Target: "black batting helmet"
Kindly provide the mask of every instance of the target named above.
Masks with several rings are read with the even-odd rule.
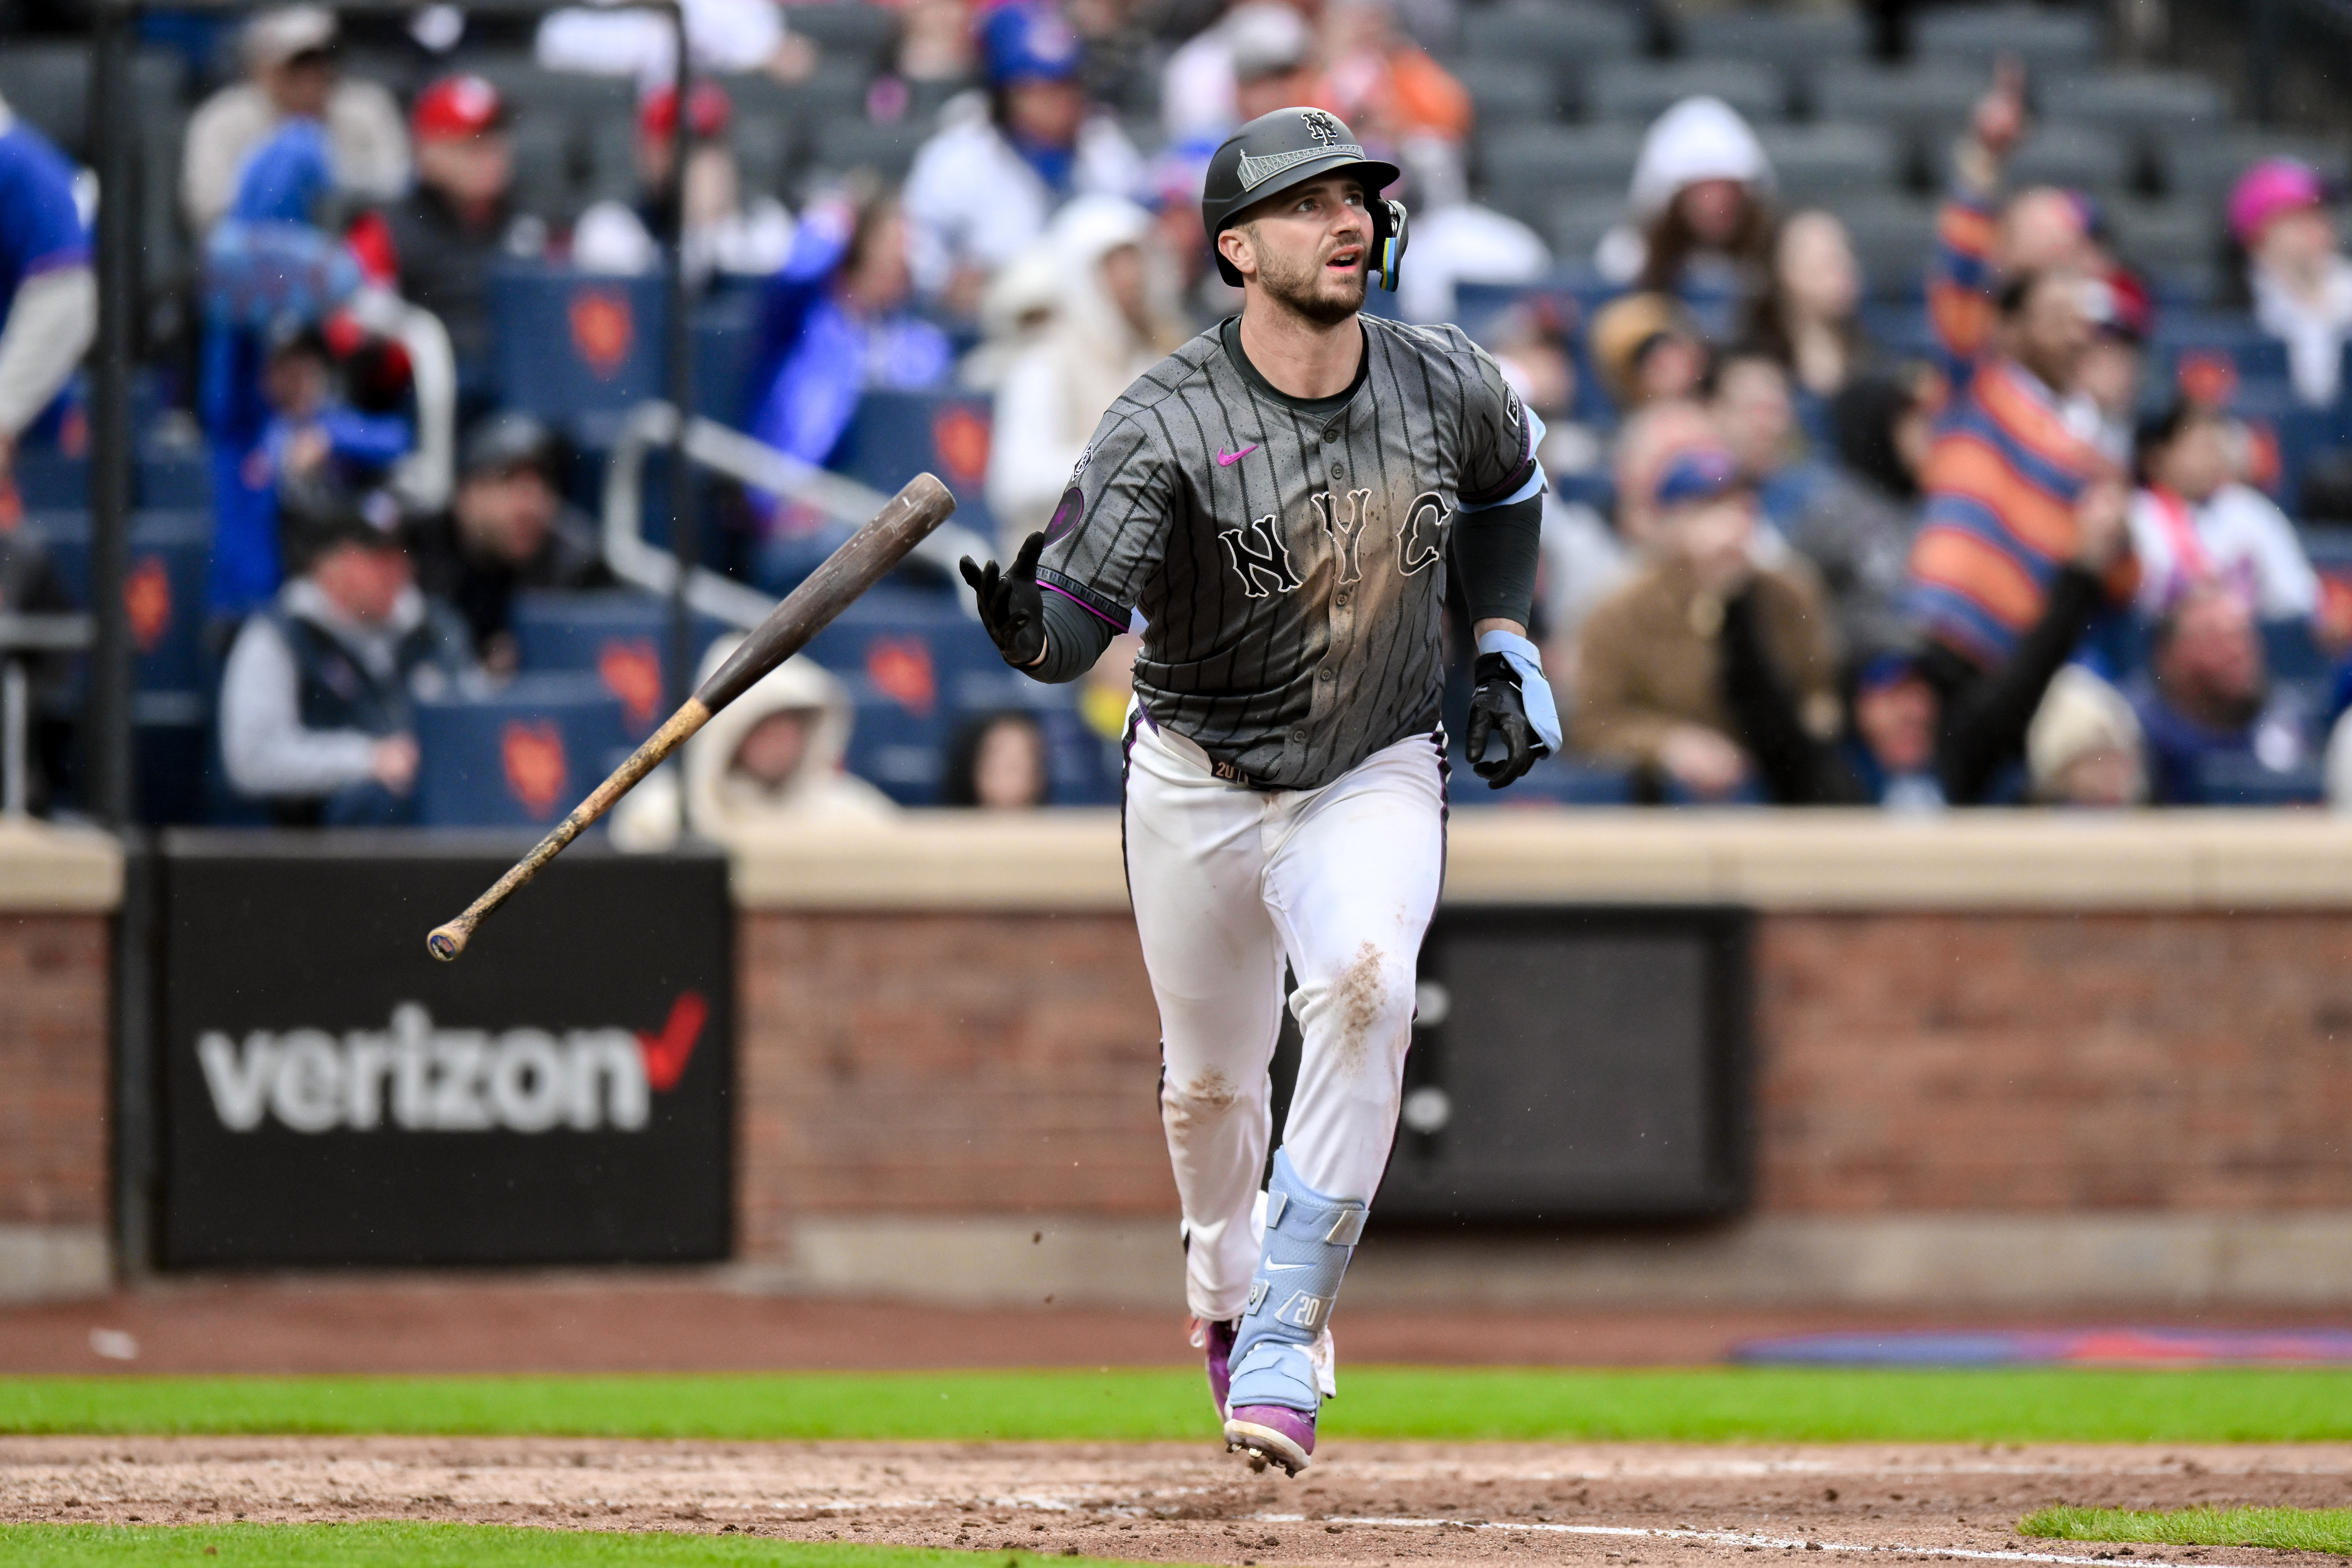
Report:
[[[1212,243],[1247,209],[1271,195],[1340,170],[1353,171],[1362,179],[1374,221],[1375,247],[1385,288],[1394,289],[1394,259],[1403,247],[1402,204],[1370,199],[1401,176],[1396,165],[1369,157],[1352,132],[1339,117],[1318,108],[1293,107],[1273,110],[1244,125],[1220,146],[1208,163],[1202,203],[1202,222]],[[1240,287],[1242,278],[1220,252],[1215,258],[1221,277],[1230,285]]]

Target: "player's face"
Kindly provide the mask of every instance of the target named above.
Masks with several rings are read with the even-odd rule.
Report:
[[[1366,294],[1373,230],[1363,187],[1359,181],[1334,177],[1310,182],[1271,199],[1235,234],[1242,255],[1228,255],[1246,279],[1278,303],[1319,324],[1333,326],[1360,310]]]

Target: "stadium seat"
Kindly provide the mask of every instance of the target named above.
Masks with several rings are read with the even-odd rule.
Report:
[[[180,694],[167,702],[145,705],[159,713],[193,703],[199,709],[212,679],[202,644],[205,583],[212,532],[209,512],[202,510],[138,512],[131,519],[125,603],[134,651],[134,689],[141,693]],[[91,534],[88,511],[27,512],[22,527],[47,546],[68,593],[85,609],[89,606]]]
[[[2097,60],[2102,42],[2096,13],[2089,7],[2058,7],[2014,5],[1943,6],[1922,13],[1912,27],[1911,50],[1915,58],[1963,60],[1988,66],[2001,57],[2016,56],[2035,77],[2087,68]]]
[[[636,84],[628,77],[551,70],[540,67],[528,53],[485,52],[467,59],[464,68],[489,80],[506,101],[518,130],[534,121],[558,120],[580,132],[605,123],[635,124],[637,101]]]
[[[1632,121],[1645,123],[1685,98],[1701,94],[1719,98],[1752,121],[1776,121],[1788,115],[1790,98],[1786,81],[1780,70],[1767,64],[1739,60],[1710,59],[1659,63],[1629,61],[1595,73],[1586,80],[1583,100],[1590,117],[1601,121]]]
[[[572,221],[592,198],[583,192],[575,165],[573,135],[568,123],[548,117],[538,117],[518,124],[511,134],[513,163],[513,195],[517,206],[559,224]]]
[[[792,177],[799,154],[796,128],[789,117],[772,113],[739,113],[730,125],[730,144],[737,165],[741,187],[747,193],[782,197],[790,194]]]
[[[987,510],[984,489],[990,440],[991,402],[986,397],[950,393],[870,392],[864,395],[836,453],[835,467],[885,494],[894,493],[919,472],[931,472],[947,484],[958,499],[957,523],[992,539],[996,524]]]
[[[1589,264],[1606,236],[1624,220],[1626,209],[1622,195],[1614,192],[1594,192],[1580,195],[1559,203],[1547,215],[1541,215],[1541,227],[1556,256],[1571,264]]]
[[[2150,138],[2168,144],[2176,139],[2203,135],[2225,125],[2229,116],[2229,101],[2218,83],[2206,76],[2186,71],[2107,70],[2037,84],[2034,93],[2041,113],[2049,120],[2097,125],[2130,136]]]
[[[1475,103],[1478,125],[1496,127],[1549,121],[1559,110],[1560,98],[1559,77],[1545,62],[1470,57],[1458,62],[1454,72]]]
[[[496,271],[491,281],[492,314],[497,326],[493,353],[495,377],[509,404],[577,430],[584,418],[614,416],[663,392],[662,365],[666,312],[665,282],[660,277],[600,277],[552,266],[510,262]]]
[[[2009,164],[2008,176],[2014,186],[2049,184],[2086,191],[2105,200],[2114,200],[2132,186],[2136,162],[2132,147],[2112,132],[2086,124],[2045,122],[2033,129],[2017,150]]]
[[[1874,295],[1882,298],[1909,298],[1922,289],[1924,271],[1933,253],[1936,237],[1936,207],[1932,203],[1890,193],[1878,198],[1843,200],[1836,208],[1849,233],[1853,247]]]
[[[694,312],[692,350],[697,413],[736,428],[743,428],[749,424],[749,386],[759,302],[756,289],[740,288],[712,293]]]
[[[2159,177],[2172,198],[2210,211],[2218,223],[2230,187],[2248,167],[2263,157],[2286,156],[2307,162],[2333,180],[2342,180],[2352,164],[2341,140],[2289,134],[2241,126],[2216,128],[2195,136],[2161,141],[2153,150]]]
[[[1857,123],[1824,123],[1793,127],[1766,127],[1759,132],[1786,205],[1817,202],[1835,205],[1849,196],[1889,192],[1901,183],[1902,150],[1882,132]]]
[[[1864,65],[1822,74],[1812,84],[1812,106],[1815,116],[1825,121],[1852,121],[1903,129],[1908,134],[1953,132],[1963,126],[1989,84],[1985,74],[1976,68],[1924,58],[1918,63],[1898,69]]]
[[[924,128],[904,121],[886,124],[870,121],[859,115],[835,118],[820,124],[814,133],[810,159],[813,171],[819,175],[843,175],[866,169],[890,184],[903,180],[928,134]]]
[[[1769,65],[1781,71],[1809,101],[1811,81],[1819,74],[1854,68],[1864,58],[1869,39],[1861,16],[1849,12],[1804,12],[1749,9],[1689,17],[1679,24],[1678,39],[1681,53],[1687,58],[1748,60]]]
[[[2107,209],[2118,252],[2127,264],[2168,281],[2177,292],[2197,299],[2210,296],[2218,270],[2221,238],[2219,220],[2211,210],[2179,201],[2116,203]]]
[[[1627,10],[1612,5],[1575,3],[1571,0],[1506,0],[1502,5],[1467,9],[1461,24],[1462,54],[1466,58],[1548,62],[1559,70],[1627,59],[1640,52],[1642,41],[1636,20]]]
[[[825,64],[854,68],[869,74],[887,66],[887,55],[898,34],[898,14],[890,8],[856,0],[828,0],[824,3],[795,5],[790,12],[790,29],[817,45]]]
[[[1640,152],[1642,127],[1625,124],[1580,127],[1528,124],[1504,128],[1480,138],[1478,156],[1479,173],[1487,202],[1530,221],[1543,222],[1567,200],[1622,202]]]
[[[664,668],[670,643],[670,606],[666,601],[641,591],[615,590],[589,592],[528,591],[517,595],[512,622],[520,669],[527,673],[591,674],[623,705],[625,724],[632,740],[642,740],[669,710]],[[689,641],[695,668],[710,644],[731,628],[708,616],[697,616]]]
[[[527,673],[488,700],[422,702],[416,711],[420,762],[416,790],[419,822],[427,826],[549,826],[558,820],[625,756],[630,745],[622,719],[622,704],[592,676]]]

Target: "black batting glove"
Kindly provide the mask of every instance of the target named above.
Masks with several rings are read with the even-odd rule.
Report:
[[[1029,535],[1010,568],[1002,568],[992,560],[982,568],[968,555],[961,559],[960,573],[975,592],[982,624],[1008,664],[1024,669],[1038,663],[1045,652],[1045,635],[1041,590],[1036,580],[1036,565],[1045,540],[1042,531]]]
[[[1479,654],[1474,668],[1475,688],[1470,703],[1465,753],[1476,773],[1487,781],[1491,789],[1499,789],[1523,776],[1549,750],[1528,719],[1519,677],[1501,653]],[[1501,753],[1491,761],[1485,756],[1490,739],[1501,741]]]

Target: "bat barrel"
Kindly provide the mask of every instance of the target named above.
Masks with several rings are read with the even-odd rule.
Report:
[[[700,689],[552,830],[459,916],[428,932],[427,950],[438,962],[452,962],[464,952],[478,924],[719,710],[803,647],[950,515],[955,503],[945,485],[929,474],[919,475],[751,631]]]

